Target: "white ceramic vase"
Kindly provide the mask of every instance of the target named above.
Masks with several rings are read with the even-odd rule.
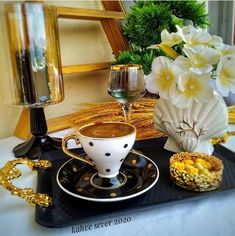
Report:
[[[154,125],[156,129],[165,132],[168,136],[167,140],[164,147],[167,150],[174,152],[183,152],[181,151],[208,153],[207,154],[211,155],[214,149],[210,139],[214,138],[218,138],[224,136],[228,129],[228,114],[226,105],[223,99],[219,94],[215,92],[214,94],[214,98],[207,102],[202,103],[194,102],[190,107],[183,109],[176,107],[171,101],[160,98],[154,110]]]

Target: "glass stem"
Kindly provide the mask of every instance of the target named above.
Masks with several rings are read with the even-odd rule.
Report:
[[[123,103],[125,104],[121,104],[124,115],[124,120],[126,123],[130,123],[131,119],[131,112],[132,104],[130,103]]]

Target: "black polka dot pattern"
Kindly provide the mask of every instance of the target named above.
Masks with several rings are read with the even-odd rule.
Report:
[[[93,142],[89,142],[89,144],[90,146],[94,146],[94,143]]]
[[[110,156],[112,154],[108,153],[105,153],[105,156]]]
[[[110,169],[106,169],[106,172],[110,172]]]
[[[125,143],[124,148],[127,148],[128,146],[128,144],[126,144]]]

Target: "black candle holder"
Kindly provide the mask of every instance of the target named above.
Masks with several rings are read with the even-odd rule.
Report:
[[[37,159],[41,157],[43,153],[61,149],[61,144],[62,140],[59,138],[54,138],[47,135],[46,136],[47,130],[47,125],[44,112],[44,110],[41,106],[41,108],[30,108],[30,129],[33,136],[28,140],[16,146],[13,150],[13,152],[17,158],[18,157],[26,156],[30,159]]]

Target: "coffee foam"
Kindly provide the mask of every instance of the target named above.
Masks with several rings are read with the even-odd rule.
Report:
[[[134,128],[133,127],[126,124],[120,123],[97,123],[83,128],[79,131],[82,135],[90,137],[99,138],[109,138],[120,137],[128,135],[134,132]]]

